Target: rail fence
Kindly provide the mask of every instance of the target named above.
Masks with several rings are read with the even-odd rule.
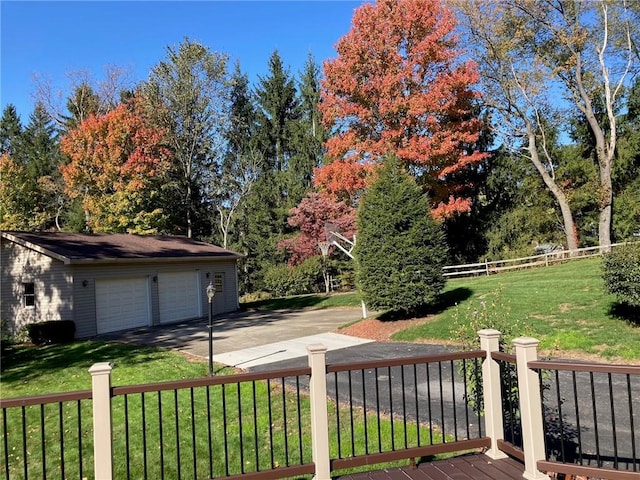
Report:
[[[461,277],[489,275],[506,271],[522,269],[543,266],[549,266],[556,263],[598,256],[626,243],[617,243],[604,247],[599,246],[582,248],[573,250],[565,250],[553,251],[538,255],[504,260],[490,261],[460,265],[447,266],[443,267],[445,277]]]
[[[515,356],[498,351],[500,333],[494,330],[479,331],[481,349],[470,352],[326,365],[326,350],[322,345],[309,346],[308,367],[149,384],[111,387],[111,365],[103,363],[91,366],[92,390],[61,394],[0,400],[2,424],[0,477],[6,479],[60,478],[65,479],[230,478],[251,480],[314,476],[317,480],[327,480],[347,469],[406,459],[424,459],[435,454],[479,450],[496,459],[510,455],[523,461],[526,478],[548,478],[544,472],[570,473],[601,478],[640,480],[636,427],[640,404],[640,367],[538,361],[536,340],[528,338],[515,339]]]

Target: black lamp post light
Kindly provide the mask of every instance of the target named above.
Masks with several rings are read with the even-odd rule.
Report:
[[[212,282],[210,282],[206,289],[206,293],[208,300],[209,305],[208,328],[209,355],[208,366],[208,373],[210,377],[213,376],[213,326],[212,322],[213,310],[213,301],[215,294],[215,288]]]

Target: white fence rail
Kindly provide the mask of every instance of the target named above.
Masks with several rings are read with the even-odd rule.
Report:
[[[445,271],[444,276],[449,277],[460,277],[484,275],[488,275],[505,271],[541,266],[548,266],[554,263],[577,259],[599,256],[607,252],[611,249],[626,243],[616,243],[609,246],[600,246],[583,248],[571,250],[554,251],[543,254],[532,256],[510,259],[461,265],[447,266],[443,267]]]

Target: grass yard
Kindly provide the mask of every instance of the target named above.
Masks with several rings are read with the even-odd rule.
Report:
[[[538,338],[541,342],[540,348],[547,354],[570,357],[585,354],[609,360],[640,361],[640,319],[637,312],[621,310],[617,305],[615,297],[605,292],[601,273],[601,258],[593,258],[573,261],[548,267],[503,273],[491,276],[449,280],[433,320],[423,325],[396,333],[393,338],[400,341],[423,341],[431,339],[449,341],[457,337],[451,333],[459,323],[471,321],[475,313],[519,323],[523,330],[522,334]]]
[[[176,478],[180,476],[204,477],[212,469],[215,477],[226,475],[224,458],[231,474],[255,471],[257,464],[262,471],[276,465],[311,463],[309,400],[305,392],[299,397],[279,379],[269,382],[262,381],[211,387],[208,393],[206,387],[144,394],[144,417],[141,395],[118,396],[113,399],[115,476],[122,478],[142,478]],[[202,377],[207,373],[207,362],[192,360],[176,352],[114,343],[85,341],[71,344],[39,347],[14,346],[3,359],[0,389],[3,398],[8,398],[89,389],[91,385],[90,366],[97,362],[113,361],[112,385],[116,386]],[[28,479],[42,476],[44,462],[48,476],[61,476],[60,437],[64,439],[64,474],[65,478],[82,477],[92,470],[93,446],[91,419],[91,401],[25,407],[27,422],[23,427],[20,407],[2,412],[10,440],[5,451],[4,437],[0,435],[0,452],[8,451],[11,478],[24,478],[23,448],[26,448]],[[329,405],[330,449],[334,459],[338,454],[338,434],[343,456],[365,453],[363,413]],[[380,440],[383,449],[391,449],[391,444],[415,446],[419,434],[422,446],[432,433],[434,443],[441,443],[441,436],[425,428],[396,421],[392,429],[390,420],[384,418],[378,426],[377,418],[367,415],[368,447],[374,452]],[[350,451],[351,427],[357,440],[355,453]],[[209,464],[209,437],[212,445],[214,465]],[[231,369],[219,368],[216,375],[233,374]],[[208,430],[207,408],[211,410],[211,435]],[[128,466],[125,460],[127,450],[131,460]],[[78,455],[79,441],[84,455]],[[336,417],[341,416],[339,433]],[[21,443],[24,432],[28,443]],[[392,465],[407,465],[406,460]],[[226,420],[219,414],[226,411]],[[78,429],[78,414],[82,420]]]
[[[473,312],[484,313],[487,317],[521,327],[521,335],[533,336],[541,341],[541,350],[546,354],[560,357],[577,358],[582,356],[609,361],[632,362],[640,361],[640,312],[625,310],[619,307],[614,296],[605,292],[601,268],[601,258],[589,258],[555,265],[465,279],[449,279],[440,301],[427,315],[432,316],[432,321],[394,334],[393,339],[399,341],[436,341],[455,342],[459,339],[458,324],[473,320]],[[326,296],[322,295],[309,295],[260,301],[249,304],[253,308],[329,308],[337,306],[360,307],[360,299],[356,293]]]

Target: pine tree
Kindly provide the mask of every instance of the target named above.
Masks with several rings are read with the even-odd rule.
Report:
[[[23,150],[25,165],[25,172],[33,195],[32,197],[33,205],[31,206],[35,225],[40,229],[45,229],[55,225],[60,228],[59,218],[67,200],[63,192],[63,183],[59,168],[61,161],[58,133],[43,104],[38,102],[35,106],[23,135]]]
[[[62,115],[61,118],[64,130],[70,130],[76,128],[91,115],[95,115],[101,113],[100,102],[100,98],[91,85],[84,81],[74,89],[72,94],[67,99],[66,107],[70,115]]]
[[[294,80],[284,66],[279,54],[276,50],[269,59],[269,74],[260,78],[255,93],[257,115],[256,130],[257,147],[264,160],[251,194],[246,203],[247,221],[247,229],[244,241],[248,256],[244,265],[247,290],[252,291],[262,288],[262,279],[264,270],[285,260],[283,252],[279,252],[276,245],[290,230],[286,220],[290,208],[296,205],[290,199],[287,184],[287,172],[290,167],[290,161],[295,152],[295,147],[292,140],[299,114],[297,93]]]
[[[286,179],[289,204],[298,205],[311,189],[314,169],[322,164],[323,144],[327,137],[325,128],[321,123],[321,115],[318,108],[320,100],[320,68],[315,62],[311,53],[306,62],[298,84],[299,90],[299,104],[297,121],[293,123],[293,154],[290,160]]]
[[[57,219],[63,205],[61,195],[62,191],[58,169],[60,158],[57,133],[41,103],[37,103],[29,118],[29,122],[24,131],[12,104],[5,109],[0,125],[0,141],[2,145],[2,153],[6,155],[2,168],[2,199],[4,203],[1,224],[3,228],[27,230],[41,230],[51,227]]]
[[[26,157],[27,171],[32,178],[36,180],[41,177],[57,174],[60,158],[58,133],[44,107],[41,103],[37,103],[32,113],[29,118],[29,122],[24,132],[24,152]]]
[[[442,268],[446,261],[447,253],[443,234],[438,223],[429,216],[429,203],[411,176],[400,168],[398,159],[388,155],[377,178],[362,198],[357,215],[357,240],[354,252],[357,264],[356,282],[365,303],[369,308],[394,312],[411,313],[425,306],[434,304],[445,284]]]
[[[229,120],[224,135],[226,151],[221,163],[219,173],[212,178],[211,188],[215,210],[215,221],[221,234],[220,243],[224,247],[247,253],[243,240],[246,235],[246,214],[244,206],[264,166],[262,156],[256,141],[256,113],[247,75],[242,72],[237,62],[230,80],[230,109]]]
[[[0,120],[0,155],[5,153],[12,157],[17,157],[19,153],[20,145],[23,129],[21,122],[14,105],[12,104],[8,104],[3,111],[2,117]]]
[[[269,60],[269,74],[265,77],[259,77],[259,83],[256,89],[256,94],[258,106],[258,121],[260,126],[259,135],[265,149],[265,156],[271,169],[275,172],[279,173],[288,169],[291,150],[292,126],[298,115],[298,103],[294,79],[290,75],[288,70],[284,66],[278,51],[274,51]]]

